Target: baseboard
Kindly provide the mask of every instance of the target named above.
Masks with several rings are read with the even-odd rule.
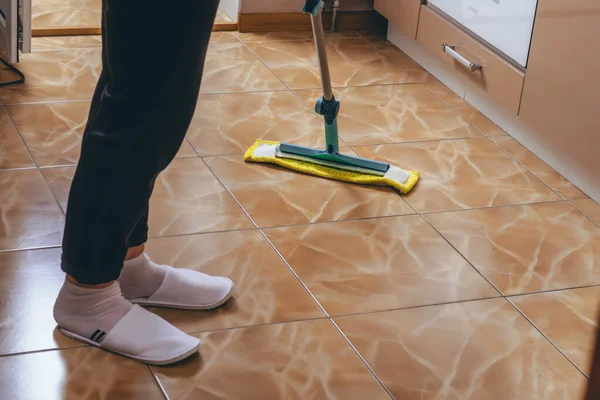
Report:
[[[65,27],[43,28],[32,29],[32,37],[66,36],[74,36],[97,35],[101,34],[101,26],[74,26],[72,27]],[[213,31],[237,31],[237,23],[233,22],[225,22],[223,23],[218,23],[213,25]]]
[[[600,203],[600,184],[597,177],[576,161],[567,156],[563,152],[552,145],[540,134],[522,122],[519,117],[508,110],[466,79],[450,69],[448,65],[412,38],[392,25],[388,26],[388,40],[420,64],[438,79],[491,120],[524,146],[557,171],[590,197]]]
[[[266,13],[256,14],[239,14],[238,19],[238,28],[240,32],[264,32],[287,31],[307,31],[311,30],[311,25],[309,16],[302,13]],[[377,30],[387,26],[387,20],[375,11],[342,11],[338,13],[336,21],[336,31],[361,30]],[[332,12],[323,13],[323,24],[325,30],[330,30],[332,23]]]

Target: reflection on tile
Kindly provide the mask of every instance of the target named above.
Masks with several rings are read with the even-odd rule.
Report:
[[[384,28],[373,30],[360,30],[354,31],[362,37],[367,39],[371,39],[378,38],[376,39],[386,38],[387,36],[388,27],[387,26],[383,27]]]
[[[85,5],[87,6],[98,21],[101,21],[102,13],[102,0],[82,0]]]
[[[600,205],[591,199],[583,199],[581,200],[576,200],[572,202],[577,208],[594,221],[598,224],[600,224]]]
[[[206,166],[200,158],[191,158],[177,159],[158,177],[150,203],[149,236],[154,237],[239,229],[249,229],[254,227],[240,208]],[[62,208],[66,211],[69,191],[76,167],[44,168],[42,173],[54,195],[60,203]]]
[[[576,199],[587,198],[587,196],[565,178],[522,145],[514,139],[508,136],[504,136],[492,139],[520,162],[561,195],[567,199]]]
[[[221,10],[217,10],[217,14],[215,18],[215,23],[224,23],[233,22],[233,20],[225,13]]]
[[[483,301],[447,305],[340,318],[336,322],[397,399],[410,400],[460,399],[464,400],[547,399],[581,399],[585,391],[586,380],[555,348],[504,299],[494,299]]]
[[[415,61],[393,44],[383,37],[379,39],[370,39],[369,41],[378,49],[388,57],[399,65],[410,74],[413,78],[422,83],[431,82],[437,82],[436,78]]]
[[[0,109],[0,169],[25,168],[35,166],[13,123],[4,109]]]
[[[339,118],[340,136],[350,145],[368,145],[412,141],[474,137],[482,135],[451,109],[420,85],[382,86],[343,88],[334,91],[335,96],[341,103]],[[308,104],[313,104],[323,93],[319,90],[307,90],[298,92]]]
[[[428,212],[507,205],[561,200],[561,198],[530,172],[520,165],[488,139],[484,138],[454,140],[418,143],[396,144],[368,147],[354,147],[362,157],[378,159],[401,167],[420,171],[421,179],[416,188],[406,198],[419,212]]]
[[[236,35],[232,32],[217,32],[213,31],[211,34],[210,41],[214,43],[231,42],[235,43],[239,43],[239,40]]]
[[[457,95],[450,89],[440,82],[434,82],[432,83],[426,83],[425,86],[449,105],[464,118],[483,133],[489,137],[500,136],[505,136],[508,134],[490,120],[475,108]]]
[[[101,350],[89,347],[82,347],[74,349],[29,354],[0,358],[0,371],[11,371],[11,373],[0,374],[0,392],[5,399],[42,399],[47,400],[104,399],[159,400],[163,398],[159,388],[155,383],[152,376],[144,365]]]
[[[329,321],[320,320],[215,332],[202,335],[201,357],[197,357],[182,365],[169,368],[151,368],[170,397],[174,399],[295,399],[389,399],[386,393]]]
[[[600,229],[567,203],[554,203],[446,213],[427,215],[428,219],[440,233],[495,285],[506,295],[517,294],[595,284],[600,284]]]
[[[94,48],[102,46],[101,36],[86,35],[82,36],[60,36],[38,37],[32,37],[32,51],[43,51],[52,50],[71,49]]]
[[[323,121],[312,111],[292,92],[276,92],[244,93],[218,95],[206,95],[200,97],[199,103],[187,136],[190,141],[202,156],[234,154],[244,154],[251,145],[258,139],[285,141],[311,147],[324,147],[325,143],[323,127]]]
[[[368,42],[362,38],[358,39],[331,40],[327,42],[327,49],[333,87],[361,86],[377,84],[414,83],[413,79],[400,68],[379,52]],[[320,88],[321,84],[319,68],[313,41],[307,40],[300,40],[298,41],[280,41],[248,42],[249,47],[292,88],[297,89]]]
[[[53,317],[53,305],[64,279],[64,274],[60,268],[60,256],[62,251],[58,248],[44,250],[6,252],[0,253],[0,322],[0,354],[15,353],[81,345],[80,343],[72,340],[58,332]]]
[[[221,42],[211,43],[205,62],[201,93],[217,93],[240,92],[275,90],[283,90],[287,88],[243,43],[239,42]]]
[[[8,109],[38,165],[42,166],[65,165],[76,164],[80,154],[81,140],[87,119],[90,105],[88,101],[76,102],[41,104],[10,106]]]
[[[196,312],[160,309],[152,310],[186,332],[196,332],[325,317],[317,305],[258,231],[244,231],[153,239],[148,242],[148,253],[157,262],[181,268],[193,269],[212,275],[227,276],[235,282],[234,297],[220,309],[210,312]]]
[[[97,26],[98,22],[92,14],[83,4],[80,0],[62,0],[58,1],[33,1],[31,6],[32,20],[31,22],[33,29],[40,29],[64,27],[93,26]]]
[[[8,250],[60,245],[62,237],[64,218],[59,208],[40,174],[37,170],[15,170],[11,171],[0,171],[0,250]]]
[[[244,33],[240,32],[235,34],[244,42],[255,42],[278,41],[301,40],[313,40],[313,35],[312,30],[308,30],[304,31],[286,31],[264,32],[258,32]],[[324,36],[328,39],[336,39],[357,38],[360,36],[355,32],[351,31],[335,32],[326,31]]]
[[[409,216],[271,229],[265,231],[267,236],[330,315],[338,315],[367,312],[463,300],[499,296],[498,292],[488,283],[419,216]]]
[[[510,299],[541,331],[581,369],[589,375],[591,369],[598,325],[598,314],[600,307],[600,287],[586,288],[515,297]]]
[[[410,214],[414,212],[397,193],[390,188],[362,186],[329,180],[294,172],[281,168],[265,164],[246,164],[241,156],[214,157],[208,160],[210,167],[231,192],[258,226],[264,227],[372,217],[392,215]]]
[[[19,64],[19,68],[27,78],[25,84],[0,88],[0,97],[5,104],[12,104],[32,102],[43,102],[67,100],[87,100],[91,99],[101,71],[101,48],[85,48],[83,49],[72,49],[45,51],[23,55]],[[7,73],[6,70],[0,70],[0,77]]]
[[[158,177],[150,203],[149,233],[151,237],[198,233],[203,232],[253,228],[251,222],[200,158],[177,159]]]

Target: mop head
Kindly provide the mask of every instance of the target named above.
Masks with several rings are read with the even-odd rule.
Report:
[[[272,163],[288,169],[307,174],[324,178],[358,184],[385,186],[390,186],[405,194],[409,193],[414,187],[419,179],[419,175],[418,171],[406,171],[397,167],[391,166],[384,176],[378,176],[366,173],[348,171],[304,161],[284,158],[276,156],[279,142],[257,140],[256,144],[249,148],[244,157],[245,162]]]

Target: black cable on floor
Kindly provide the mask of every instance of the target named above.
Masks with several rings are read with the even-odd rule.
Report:
[[[25,82],[25,77],[23,73],[12,65],[0,57],[0,62],[6,66],[7,66],[9,70],[10,70],[19,76],[19,79],[14,81],[0,83],[0,87],[3,87],[13,85],[21,84]]]

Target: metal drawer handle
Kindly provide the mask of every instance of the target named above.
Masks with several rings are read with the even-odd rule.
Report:
[[[472,72],[482,69],[482,65],[473,63],[464,58],[464,57],[455,51],[455,46],[444,44],[442,44],[442,50],[452,56],[453,58],[466,67]]]

